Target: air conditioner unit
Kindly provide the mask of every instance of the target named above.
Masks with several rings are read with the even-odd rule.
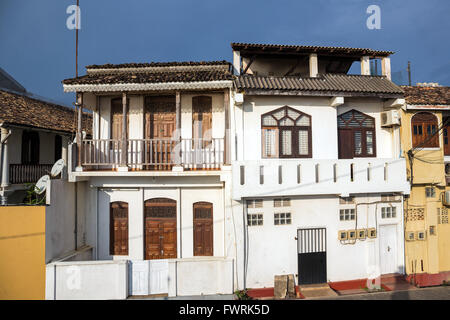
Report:
[[[444,206],[450,206],[450,191],[445,191],[445,193],[444,193],[442,198],[442,202]]]
[[[400,118],[399,114],[397,110],[390,110],[381,113],[381,126],[384,127],[390,127],[394,125],[400,125]]]
[[[244,97],[242,93],[236,93],[234,97],[235,103],[237,105],[242,105],[244,101]]]

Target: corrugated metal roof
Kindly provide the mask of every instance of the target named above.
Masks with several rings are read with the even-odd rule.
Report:
[[[325,74],[315,78],[286,77],[264,76],[243,75],[235,78],[235,86],[241,90],[271,90],[294,91],[323,91],[364,93],[387,94],[403,94],[402,89],[386,78],[382,76],[368,76],[356,75],[334,74]]]
[[[360,55],[383,56],[389,56],[395,52],[390,51],[386,51],[376,50],[365,48],[338,47],[328,46],[320,46],[298,45],[290,45],[268,44],[237,43],[231,43],[232,49],[237,51],[246,50],[252,50],[258,49],[263,50],[267,50],[268,53],[275,50],[282,52],[297,52],[299,53],[303,51],[306,52],[315,52],[319,51],[323,52],[341,54],[356,54]]]

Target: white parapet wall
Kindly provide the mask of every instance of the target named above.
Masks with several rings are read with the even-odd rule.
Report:
[[[219,257],[197,257],[191,258],[169,260],[169,297],[178,296],[200,295],[223,294],[232,294],[234,291],[234,259]]]
[[[406,176],[406,160],[402,158],[398,159],[389,159],[365,158],[358,159],[302,160],[298,159],[292,160],[273,159],[267,160],[239,161],[233,162],[233,199],[238,200],[248,197],[259,197],[305,195],[319,195],[332,194],[346,196],[357,193],[398,192],[409,194],[410,186]]]
[[[46,300],[96,300],[119,299],[126,299],[128,295],[128,262],[126,261],[80,261],[58,262],[51,263],[46,265],[46,285],[45,294]]]

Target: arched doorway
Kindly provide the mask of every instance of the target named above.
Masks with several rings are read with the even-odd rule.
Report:
[[[177,236],[176,201],[168,198],[152,198],[154,199],[149,199],[144,202],[144,229],[145,233],[144,240],[144,256],[146,260],[155,259],[162,259],[177,258]]]

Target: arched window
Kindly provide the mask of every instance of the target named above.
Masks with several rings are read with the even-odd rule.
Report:
[[[287,106],[262,115],[261,121],[262,123],[262,154],[263,158],[309,158],[312,156],[311,133],[311,116]]]
[[[412,133],[412,143],[413,147],[439,147],[439,135],[437,134],[438,126],[438,121],[435,115],[431,113],[427,112],[419,112],[413,116],[411,121]]]
[[[110,255],[128,255],[128,203],[126,202],[117,201],[110,203]]]
[[[356,157],[376,157],[376,145],[375,122],[374,118],[356,110],[351,110],[338,116],[338,124],[339,158],[344,159],[350,159]]]
[[[194,252],[194,256],[213,256],[213,204],[208,202],[197,202],[193,204],[193,221],[194,229],[193,236]]]

